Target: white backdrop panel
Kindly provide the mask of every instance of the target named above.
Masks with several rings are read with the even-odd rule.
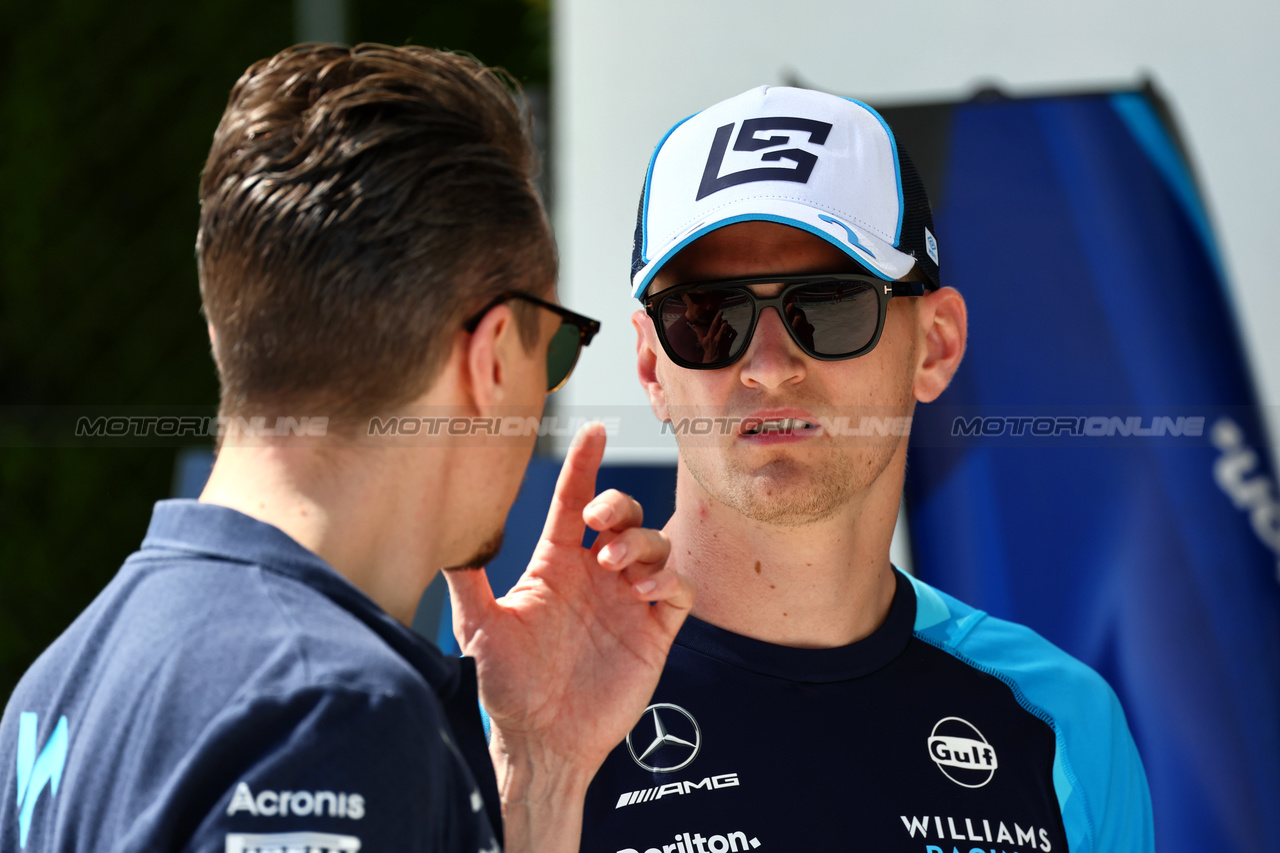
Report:
[[[1280,196],[1280,161],[1274,156],[1280,88],[1280,4],[1227,0],[1208,6],[1183,0],[1080,0],[1072,4],[1027,3],[1023,0],[899,0],[877,3],[812,0],[653,0],[629,3],[606,0],[554,0],[554,135],[556,225],[562,253],[561,299],[569,306],[602,320],[605,325],[555,404],[574,414],[605,406],[625,418],[651,417],[635,377],[628,270],[638,194],[652,148],[670,124],[713,103],[756,85],[798,79],[813,87],[887,104],[968,96],[978,85],[996,84],[1013,94],[1137,84],[1149,75],[1170,101],[1193,156],[1235,295],[1236,308],[1264,404],[1280,403],[1280,289],[1272,281],[1280,264],[1280,241],[1272,236],[1274,200]],[[674,443],[661,448],[612,447],[610,461],[673,461]],[[1272,416],[1273,440],[1280,427]]]

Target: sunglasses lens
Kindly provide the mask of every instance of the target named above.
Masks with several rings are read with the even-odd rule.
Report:
[[[552,337],[547,352],[547,374],[548,392],[556,390],[566,382],[577,361],[581,348],[581,335],[577,326],[565,320]]]
[[[692,364],[709,365],[730,361],[737,357],[748,340],[747,333],[752,323],[753,305],[750,296],[742,289],[699,289],[671,295],[661,300],[659,311],[661,330],[668,345],[678,357]]]
[[[843,356],[865,349],[874,338],[879,318],[879,297],[870,283],[833,281],[812,284],[794,290],[788,293],[784,303],[785,319],[803,346],[813,353],[824,356]]]

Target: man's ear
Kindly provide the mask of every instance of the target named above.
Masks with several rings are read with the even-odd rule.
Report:
[[[221,368],[218,356],[218,352],[216,340],[216,332],[214,327],[211,322],[207,322],[207,327],[210,343],[212,356],[215,362],[215,365],[220,372]]]
[[[955,288],[944,287],[918,298],[918,319],[923,340],[913,391],[917,400],[923,403],[932,402],[945,390],[961,362],[967,341],[967,310],[963,297]]]
[[[643,310],[638,310],[630,317],[637,334],[637,373],[641,384],[649,398],[652,410],[659,419],[664,422],[670,421],[665,394],[656,372],[659,344],[651,319]]]
[[[515,358],[531,358],[523,348],[515,317],[509,305],[499,304],[487,312],[469,337],[462,331],[462,364],[466,366],[460,380],[469,402],[481,411],[503,403],[512,395],[512,385],[516,372]]]

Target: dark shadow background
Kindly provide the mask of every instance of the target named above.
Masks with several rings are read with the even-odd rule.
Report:
[[[199,173],[231,86],[249,64],[296,42],[295,6],[286,0],[132,0],[114,3],[72,0],[53,4],[0,4],[0,699],[6,699],[24,670],[91,600],[141,540],[154,501],[169,495],[174,475],[175,447],[50,447],[28,431],[26,415],[52,407],[105,406],[217,406],[217,384],[200,309],[194,253]],[[465,50],[487,63],[504,66],[537,97],[547,92],[550,53],[548,0],[347,0],[346,29],[348,42],[411,43]]]

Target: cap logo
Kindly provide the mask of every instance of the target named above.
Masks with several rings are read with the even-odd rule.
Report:
[[[832,224],[838,225],[846,231],[847,238],[847,242],[852,246],[863,252],[870,257],[874,259],[876,256],[871,250],[860,242],[855,232],[844,222],[829,215],[823,214],[817,217],[822,221]]]
[[[716,131],[696,197],[698,201],[718,191],[741,184],[768,180],[807,183],[818,160],[817,154],[794,147],[784,148],[779,147],[793,144],[793,134],[758,137],[759,132],[775,130],[807,132],[809,144],[824,146],[833,125],[829,123],[797,117],[764,117],[744,120],[733,146],[733,151],[744,152],[764,151],[758,158],[763,162],[793,161],[794,167],[762,167],[746,169],[721,175],[720,171],[735,125],[731,123],[720,127]]]

